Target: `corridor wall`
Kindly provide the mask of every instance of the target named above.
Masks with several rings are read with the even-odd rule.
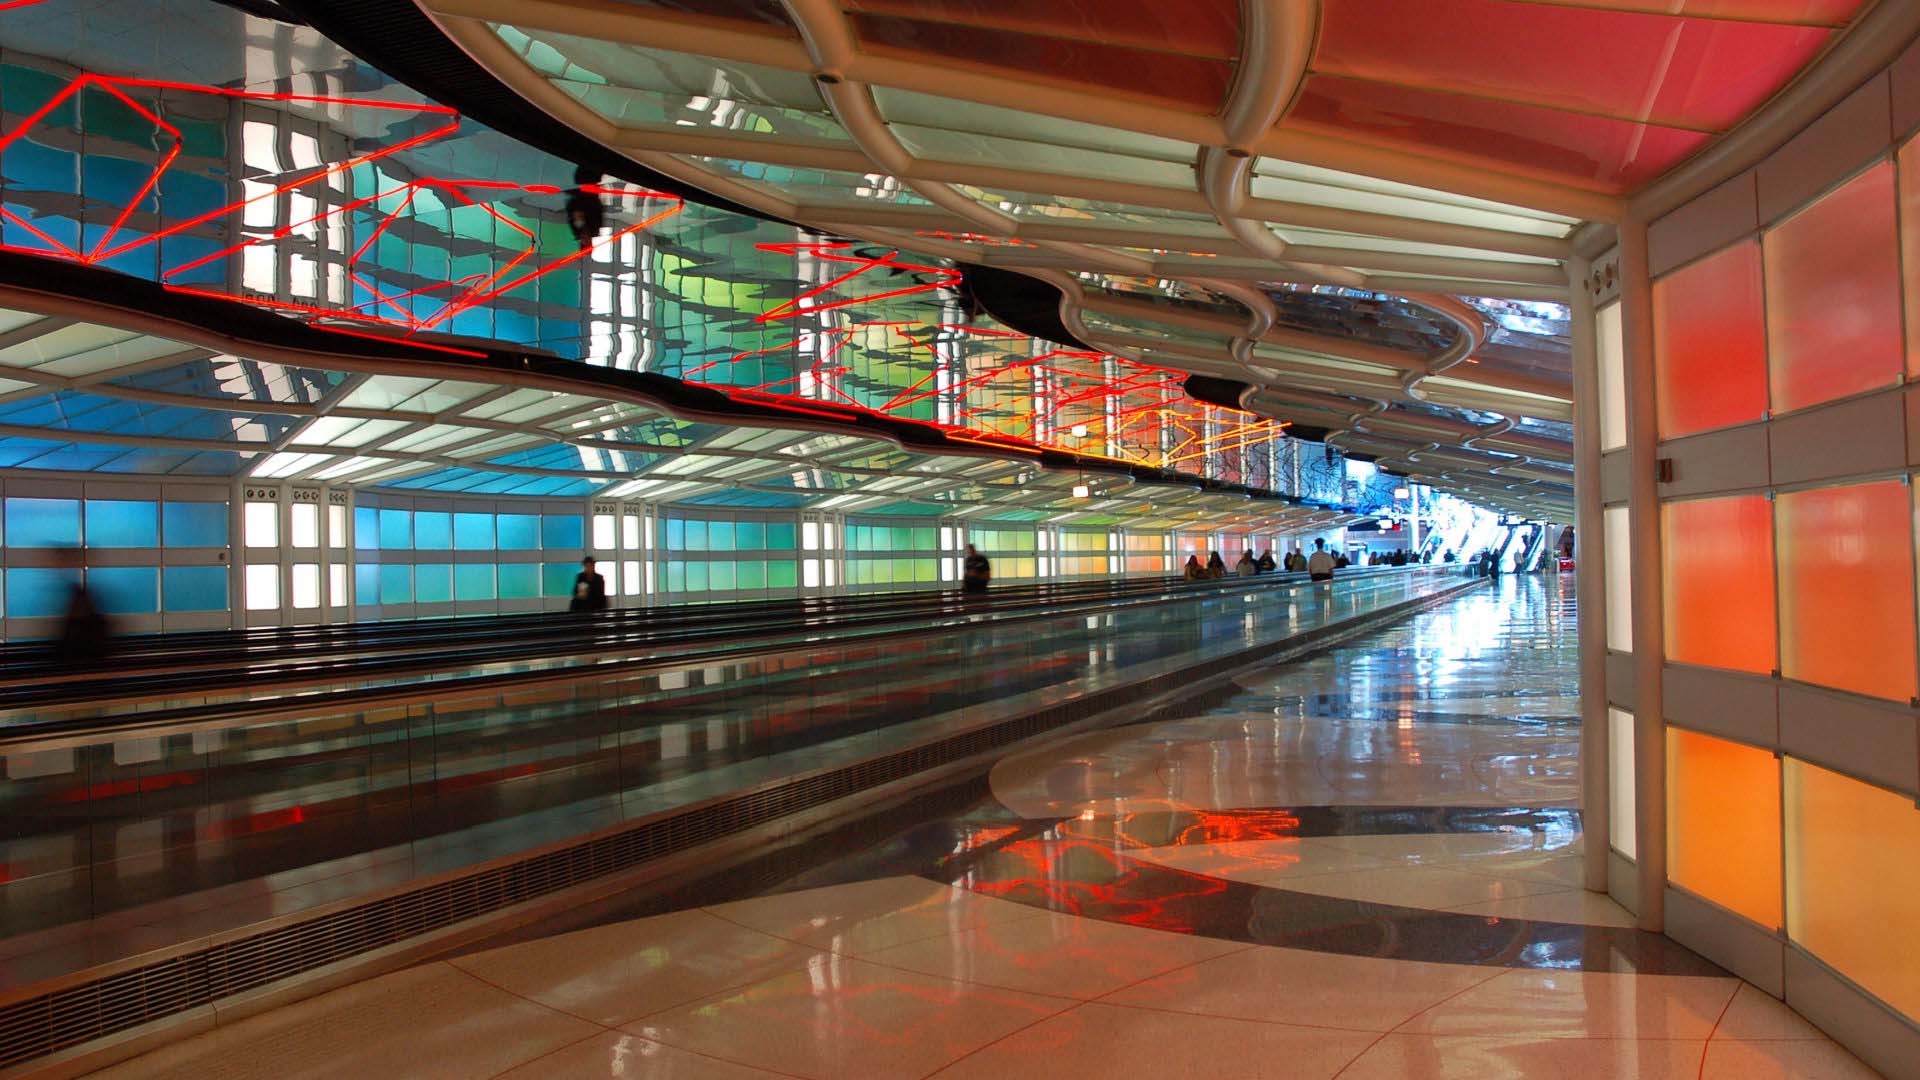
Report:
[[[1607,888],[1642,919],[1780,997],[1892,1076],[1920,1061],[1920,651],[1915,479],[1920,467],[1920,59],[1915,48],[1746,171],[1651,221],[1628,219],[1620,248],[1596,260],[1585,290],[1596,308],[1593,336],[1599,449],[1605,594],[1606,696],[1615,720],[1604,803],[1613,828]]]

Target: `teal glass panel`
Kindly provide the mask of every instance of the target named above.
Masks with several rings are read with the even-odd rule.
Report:
[[[86,580],[98,610],[110,614],[151,614],[159,611],[159,575],[156,567],[100,567],[87,569]]]
[[[670,592],[684,592],[686,587],[686,563],[679,561],[672,561],[666,564],[666,589]]]
[[[414,566],[414,589],[416,603],[444,603],[453,600],[453,581],[452,566],[448,564],[422,564]]]
[[[8,568],[5,573],[5,587],[6,613],[9,618],[53,617],[63,615],[70,604],[73,589],[81,582],[79,570],[40,568]]]
[[[162,597],[163,609],[168,612],[195,612],[224,611],[228,608],[229,570],[222,566],[165,567],[162,573]]]
[[[147,501],[88,500],[85,508],[86,542],[89,547],[118,548],[155,547],[159,545],[159,523],[158,504]]]
[[[766,588],[766,562],[758,560],[749,560],[735,563],[735,588],[743,590],[759,590]]]
[[[912,544],[912,549],[918,551],[928,551],[935,550],[937,546],[937,539],[936,530],[931,527],[916,527],[911,530]]]
[[[574,579],[581,570],[577,563],[546,563],[542,565],[542,596],[571,598]]]
[[[797,563],[789,560],[780,560],[767,562],[767,578],[769,587],[777,589],[791,589],[797,587]]]
[[[455,566],[454,597],[457,601],[480,601],[496,599],[495,567],[490,564],[459,564]]]
[[[708,564],[700,561],[694,561],[686,564],[687,568],[686,577],[686,588],[690,593],[708,590],[709,572]]]
[[[380,509],[379,514],[379,547],[384,550],[404,550],[413,547],[411,511],[388,509]]]
[[[454,513],[453,518],[453,535],[455,548],[462,550],[492,550],[494,546],[494,515],[487,513]]]
[[[765,548],[769,550],[794,550],[796,546],[796,527],[794,523],[776,522],[767,525]]]
[[[228,545],[229,532],[228,505],[223,502],[166,502],[162,509],[162,539],[166,547],[224,547]]]
[[[414,544],[417,550],[449,550],[453,544],[452,523],[452,514],[445,512],[420,511],[415,513],[414,532]]]
[[[735,539],[736,551],[757,551],[766,549],[767,530],[763,523],[753,522],[737,522],[735,526]]]
[[[10,546],[20,548],[77,546],[80,542],[81,519],[80,500],[74,499],[10,498],[5,499],[6,539]]]
[[[728,552],[736,550],[734,522],[728,521],[713,521],[708,523],[708,550],[718,552]]]
[[[355,603],[364,606],[377,606],[380,602],[380,568],[378,564],[360,563],[355,566]]]
[[[716,561],[708,564],[709,587],[716,591],[729,591],[735,588],[736,570],[735,564],[729,561]]]
[[[383,564],[380,566],[379,583],[379,601],[382,605],[403,604],[411,603],[413,599],[412,567],[407,565]]]
[[[676,551],[685,550],[685,524],[683,520],[677,519],[669,519],[666,523],[666,549]]]
[[[498,564],[497,573],[499,599],[506,600],[532,599],[539,597],[539,565],[534,563]]]
[[[539,546],[539,518],[535,514],[498,514],[498,550],[536,550]]]
[[[354,512],[354,546],[361,551],[371,551],[380,549],[379,516],[378,509],[366,507],[355,507]]]
[[[685,545],[684,550],[691,552],[702,552],[708,550],[707,531],[707,522],[697,520],[690,520],[685,523]]]
[[[567,515],[543,515],[541,519],[541,532],[542,546],[548,550],[581,550],[584,546],[584,516],[577,514]]]

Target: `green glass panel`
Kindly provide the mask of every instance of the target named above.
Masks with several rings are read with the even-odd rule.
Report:
[[[791,589],[797,587],[797,565],[795,561],[787,560],[767,562],[767,575],[768,587],[776,589]]]
[[[497,571],[499,598],[503,600],[514,599],[530,599],[539,597],[539,565],[534,563],[499,564]]]

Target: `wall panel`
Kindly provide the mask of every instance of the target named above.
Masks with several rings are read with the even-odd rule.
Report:
[[[1759,242],[1746,240],[1655,281],[1652,292],[1655,335],[1656,395],[1659,436],[1665,439],[1762,419],[1768,406],[1766,337]]]
[[[1779,760],[1769,751],[1670,727],[1667,731],[1668,878],[1674,884],[1768,928],[1782,923]]]
[[[1772,505],[1763,495],[1740,496],[1672,502],[1662,506],[1663,601],[1667,659],[1677,662],[1759,673],[1769,673],[1775,666],[1774,587]]]
[[[1781,670],[1787,678],[1903,702],[1915,693],[1914,562],[1911,532],[1912,515],[1907,484],[1886,480],[1784,493],[1777,497],[1776,522],[1779,567]]]

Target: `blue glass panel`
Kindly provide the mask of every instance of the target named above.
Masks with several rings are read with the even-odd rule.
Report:
[[[417,511],[415,515],[414,547],[424,550],[446,550],[452,547],[452,514],[445,512]]]
[[[533,550],[539,548],[539,519],[534,514],[498,514],[498,549],[503,550]]]
[[[422,564],[414,567],[415,589],[415,600],[420,603],[443,603],[453,600],[453,580],[452,567],[448,564]]]
[[[50,547],[77,546],[80,542],[81,508],[78,499],[9,498],[5,500],[5,539],[13,547]]]
[[[361,550],[378,550],[380,546],[378,509],[366,507],[356,507],[354,511],[354,546]]]
[[[494,548],[494,515],[486,513],[454,513],[453,518],[454,547],[461,550],[490,550]]]
[[[34,568],[8,568],[6,572],[6,613],[9,618],[51,617],[63,615],[69,607],[73,590],[81,581],[79,570]]]
[[[379,514],[379,522],[380,548],[386,550],[403,550],[413,547],[411,522],[412,514],[409,510],[380,509]]]
[[[166,502],[162,509],[163,543],[169,547],[225,547],[228,543],[228,505],[223,502]]]
[[[734,522],[728,521],[713,521],[708,524],[708,549],[717,552],[727,552],[736,550]]]
[[[690,520],[685,523],[686,527],[686,540],[685,551],[708,551],[707,532],[707,522],[700,520]]]
[[[379,576],[379,601],[382,605],[411,603],[413,598],[413,593],[411,573],[413,567],[405,565],[381,564]]]
[[[158,575],[156,567],[96,567],[87,569],[86,582],[100,611],[111,614],[150,614],[159,611]]]
[[[162,572],[163,606],[167,612],[190,612],[223,611],[228,607],[229,570],[221,566],[167,567]]]
[[[571,597],[574,579],[581,569],[577,563],[547,563],[542,565],[542,595],[549,597]]]
[[[91,547],[155,547],[159,545],[158,508],[156,503],[147,501],[88,500],[85,507],[87,545]]]
[[[500,564],[497,569],[499,593],[499,599],[528,599],[539,597],[539,565],[532,563],[516,563],[512,564]]]
[[[380,585],[380,568],[378,564],[360,563],[355,565],[355,604],[366,606],[377,606],[380,601],[379,591]]]
[[[584,516],[576,515],[543,515],[541,521],[542,546],[549,550],[578,550],[584,548]]]
[[[735,549],[742,551],[753,551],[762,550],[766,547],[767,529],[763,523],[753,522],[738,522],[735,526]]]
[[[666,521],[666,538],[665,547],[669,550],[678,551],[685,550],[685,521],[676,518]]]
[[[459,601],[476,601],[491,600],[495,598],[495,567],[490,564],[460,564],[455,566],[455,599]]]

